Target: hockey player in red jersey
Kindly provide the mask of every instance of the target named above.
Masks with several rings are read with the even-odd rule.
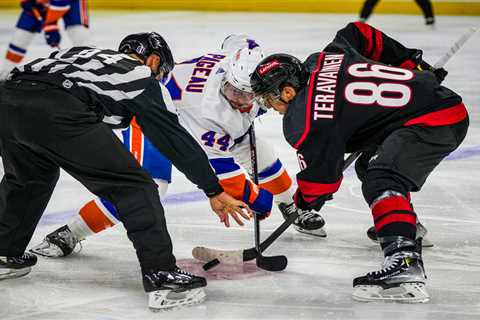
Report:
[[[389,300],[414,303],[429,301],[429,296],[425,287],[426,278],[421,253],[421,239],[415,242],[417,217],[410,202],[409,192],[419,191],[434,168],[464,140],[468,126],[468,114],[460,96],[440,84],[446,74],[446,70],[433,68],[422,59],[422,51],[415,49],[409,49],[368,24],[358,22],[348,24],[323,51],[311,54],[303,64],[295,57],[284,54],[274,54],[262,60],[251,77],[252,88],[259,100],[283,114],[283,129],[286,140],[296,149],[301,168],[297,176],[298,188],[294,199],[298,207],[318,210],[338,190],[342,180],[342,169],[345,153],[368,151],[370,157],[358,174],[362,181],[362,193],[372,212],[375,227],[385,258],[381,269],[354,279],[354,299],[362,301]]]
[[[43,32],[47,44],[52,47],[58,47],[61,42],[61,35],[59,31],[59,21],[63,19],[66,32],[74,45],[78,46],[91,44],[88,31],[89,23],[88,9],[86,0],[21,0],[20,3],[22,10],[17,22],[15,31],[6,53],[5,59],[0,70],[0,81],[5,80],[11,70],[22,61],[36,33]]]

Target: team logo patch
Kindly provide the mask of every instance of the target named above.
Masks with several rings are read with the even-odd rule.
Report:
[[[274,60],[260,66],[259,71],[260,75],[263,75],[269,71],[280,65],[280,63],[276,60]]]
[[[62,84],[64,88],[68,89],[72,88],[73,84],[73,82],[69,80],[64,80]]]

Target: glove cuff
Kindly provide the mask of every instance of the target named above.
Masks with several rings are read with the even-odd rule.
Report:
[[[56,22],[54,23],[45,24],[43,27],[43,31],[46,32],[51,32],[58,31],[59,29],[57,24]]]
[[[251,194],[252,190],[249,182],[247,181],[245,185],[244,196],[243,200],[247,203],[252,210],[258,213],[262,214],[266,214],[270,212],[272,208],[273,202],[273,194],[267,190],[259,187],[256,197],[253,198]]]

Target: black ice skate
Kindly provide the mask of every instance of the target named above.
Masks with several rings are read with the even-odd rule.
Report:
[[[298,232],[319,237],[326,237],[327,234],[323,227],[325,223],[324,219],[317,213],[313,211],[309,210],[302,210],[296,207],[295,203],[288,204],[284,203],[280,203],[278,206],[285,220],[289,216],[295,212],[299,213],[298,214],[298,218],[293,223],[294,227]]]
[[[64,225],[46,236],[42,243],[39,244],[30,249],[30,251],[36,254],[48,257],[64,257],[70,255],[73,251],[79,241],[73,234],[67,225]]]
[[[21,277],[27,275],[31,270],[31,266],[35,265],[37,261],[37,257],[34,255],[29,253],[25,253],[21,256],[15,257],[0,257],[0,280],[8,279],[12,278]]]
[[[392,246],[388,246],[384,251],[397,251],[390,255],[386,255],[381,270],[371,272],[364,276],[355,278],[353,282],[354,291],[352,296],[355,300],[364,302],[379,301],[410,303],[422,303],[427,302],[430,298],[425,286],[426,278],[422,259],[421,255],[421,251],[402,250],[402,248],[415,246],[415,242],[399,236],[398,239]]]
[[[143,282],[144,288],[148,295],[149,300],[148,303],[149,308],[153,310],[158,310],[191,305],[199,303],[205,300],[206,295],[203,289],[207,284],[206,278],[195,276],[177,267],[172,271],[152,271],[143,274]]]
[[[416,225],[417,227],[416,239],[422,238],[422,246],[425,247],[433,247],[434,245],[431,241],[425,238],[428,231],[424,225],[419,222],[418,221]],[[377,234],[374,226],[373,226],[368,229],[366,233],[367,233],[368,238],[374,242],[378,243]]]

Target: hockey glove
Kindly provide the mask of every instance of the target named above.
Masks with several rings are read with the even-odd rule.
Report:
[[[417,50],[411,57],[411,58],[403,62],[401,66],[410,69],[415,69],[421,71],[428,71],[433,73],[440,84],[443,82],[448,73],[444,68],[435,68],[426,62],[422,58],[423,53],[421,50]]]
[[[51,23],[53,24],[48,24],[44,25],[43,29],[45,38],[48,45],[52,47],[58,47],[59,44],[61,40],[61,36],[59,32],[57,23]]]
[[[306,201],[300,189],[297,189],[294,196],[294,201],[297,207],[303,210],[311,210],[320,211],[323,206],[327,200],[329,200],[333,199],[333,198],[332,194],[329,194],[321,196],[317,198],[311,202]]]
[[[22,0],[20,6],[21,4],[21,6],[24,11],[31,12],[34,6],[34,3],[29,0]]]
[[[255,213],[260,221],[270,216],[272,208],[273,202],[273,194],[267,190],[262,188],[258,188],[257,186],[252,184],[248,181],[246,181],[245,185],[243,201],[248,204],[251,210],[255,212]]]

